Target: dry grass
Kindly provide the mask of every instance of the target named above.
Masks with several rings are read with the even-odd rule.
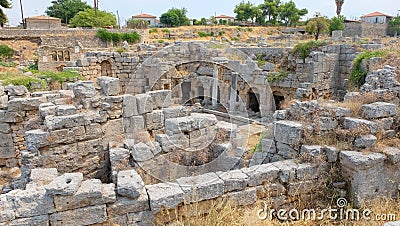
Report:
[[[372,220],[360,219],[359,221],[351,220],[333,220],[329,219],[329,214],[325,214],[325,218],[320,220],[305,220],[301,219],[297,221],[280,221],[276,219],[269,219],[263,220],[259,219],[257,214],[259,210],[263,208],[265,200],[259,200],[254,204],[246,207],[238,206],[232,200],[228,201],[220,199],[197,203],[190,205],[183,205],[172,211],[168,211],[164,210],[157,215],[156,218],[157,225],[164,225],[168,222],[175,222],[171,225],[200,226],[206,225],[225,226],[242,226],[249,225],[253,226],[276,225],[302,225],[306,226],[311,225],[352,225],[356,226],[373,225],[381,225],[389,220],[374,221],[376,216],[386,217],[390,217],[389,214],[393,214],[397,217],[400,216],[400,208],[399,201],[397,200],[385,198],[378,198],[370,202],[365,203],[358,209],[361,214],[363,210],[368,209],[372,211],[370,216]],[[330,209],[330,205],[316,210],[317,213],[324,208]],[[302,210],[303,207],[295,206],[298,210]],[[192,216],[196,213],[201,215],[199,216]],[[346,209],[350,209],[351,207],[347,205]],[[288,211],[292,208],[284,208]],[[332,206],[333,209],[338,207]],[[392,221],[395,219],[391,219],[388,221]]]

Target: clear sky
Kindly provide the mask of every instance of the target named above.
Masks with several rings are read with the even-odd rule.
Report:
[[[188,18],[194,18],[209,17],[216,14],[218,15],[223,14],[234,16],[233,10],[235,6],[243,0],[100,0],[99,5],[100,9],[115,13],[116,15],[117,9],[122,23],[133,15],[144,13],[151,14],[159,17],[159,16],[170,8],[175,7],[180,8],[184,7],[188,9]],[[346,0],[343,6],[342,13],[349,19],[359,18],[362,15],[377,11],[391,15],[396,15],[400,9],[400,0]],[[319,12],[323,15],[331,17],[335,15],[335,0],[293,0],[299,8],[308,8],[309,12],[308,18],[312,16],[315,12]],[[45,9],[51,4],[51,0],[22,0],[25,17],[40,15],[44,15]],[[15,26],[21,21],[21,17],[19,0],[13,0],[13,8],[5,11],[10,21],[10,25]],[[251,3],[260,4],[264,0],[250,0]],[[93,5],[93,0],[87,0],[88,4]],[[282,0],[286,2],[290,0]]]

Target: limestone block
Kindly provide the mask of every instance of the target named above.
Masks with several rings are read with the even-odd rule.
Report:
[[[249,176],[249,186],[253,187],[264,183],[267,182],[275,180],[278,176],[279,170],[277,167],[272,164],[264,164],[260,165],[254,166],[248,168],[244,168],[243,167],[242,172]]]
[[[223,172],[219,171],[215,173],[223,180],[224,184],[224,193],[237,190],[242,190],[247,186],[249,177],[240,170],[230,170],[232,171]]]
[[[339,154],[340,164],[344,167],[357,170],[363,170],[379,165],[383,164],[384,160],[386,159],[385,155],[384,155],[380,153],[374,153],[364,154],[360,152],[350,151],[341,151]]]
[[[308,180],[317,179],[320,175],[319,176],[318,166],[317,164],[307,163],[301,163],[303,164],[299,164],[296,168],[296,178],[299,180]]]
[[[111,166],[112,168],[116,167],[117,164],[123,161],[125,161],[129,160],[130,151],[128,149],[120,148],[113,148],[109,150],[110,160]]]
[[[337,147],[326,146],[325,148],[324,146],[324,151],[327,157],[327,161],[330,163],[333,163],[337,161],[338,159],[339,151],[335,148]]]
[[[164,127],[164,115],[162,110],[156,110],[146,114],[146,126],[147,130],[155,130],[160,129]]]
[[[344,118],[343,127],[346,129],[356,129],[360,128],[365,127],[369,130],[370,133],[375,134],[378,132],[379,132],[379,128],[377,124],[374,122],[362,119],[347,117]]]
[[[276,149],[274,141],[271,139],[267,139],[265,138],[261,140],[261,150],[259,150],[255,152],[254,153],[251,160],[250,159],[249,167],[262,164],[269,154],[276,153]]]
[[[37,186],[43,186],[48,184],[53,181],[57,176],[58,178],[58,172],[56,168],[39,168],[37,169],[31,169],[30,178],[31,183],[35,184]]]
[[[166,207],[167,209],[171,209],[177,206],[178,204],[183,203],[185,194],[181,188],[177,183],[158,183],[160,184],[148,185],[145,186],[150,200],[150,207],[153,212],[159,212],[162,207]]]
[[[4,194],[2,195],[0,195],[0,223],[3,222],[8,222],[14,219],[15,219],[15,214],[13,208],[13,203],[7,200],[6,195]]]
[[[155,137],[156,142],[158,142],[162,150],[162,152],[167,153],[176,149],[177,147],[171,139],[165,134],[156,134]]]
[[[7,95],[2,95],[4,96],[0,96],[0,109],[7,109],[8,105],[8,100],[9,100]]]
[[[29,92],[26,87],[22,85],[16,86],[12,85],[8,85],[5,90],[7,91],[9,96],[23,96]]]
[[[265,71],[274,71],[275,67],[275,64],[271,63],[267,63],[269,62],[266,63],[262,66],[261,67],[262,70]]]
[[[278,110],[276,111],[275,111],[273,115],[274,119],[279,120],[285,120],[287,116],[287,111],[285,110]]]
[[[361,114],[363,118],[370,119],[375,119],[389,117],[395,116],[397,113],[397,106],[394,104],[382,102],[375,102],[375,103],[363,105],[361,107]]]
[[[153,98],[148,94],[139,94],[135,96],[136,98],[136,100],[138,112],[139,115],[144,115],[142,114],[148,113],[152,111],[153,111]]]
[[[50,103],[44,103],[39,105],[39,114],[42,119],[43,119],[47,116],[50,115],[54,115],[52,116],[56,115],[56,106],[54,104]]]
[[[32,130],[25,132],[26,146],[28,151],[36,152],[39,148],[47,146],[50,144],[49,139],[48,140],[49,133],[44,131],[40,129],[36,129],[38,130]]]
[[[374,146],[378,138],[373,135],[369,134],[370,135],[365,135],[359,136],[355,139],[354,144],[357,148],[369,148]]]
[[[83,179],[83,174],[81,173],[66,173],[56,178],[45,187],[48,193],[48,194],[55,195],[71,195],[75,193],[78,189]]]
[[[214,173],[203,174],[198,176],[188,177],[183,177],[176,180],[179,185],[182,189],[185,194],[185,199],[189,202],[194,202],[206,200],[215,198],[221,196],[224,192],[224,182]]]
[[[292,159],[297,157],[298,153],[298,151],[294,149],[290,146],[289,145],[278,142],[276,143],[277,153],[285,159]]]
[[[121,89],[120,82],[118,78],[109,77],[105,76],[100,76],[102,77],[97,78],[97,84],[100,86],[102,94],[106,96],[114,96],[118,95],[121,91]]]
[[[107,220],[106,205],[99,205],[95,206],[91,206],[62,212],[58,212],[50,215],[50,225],[89,225],[93,224],[102,223]]]
[[[385,154],[392,164],[396,164],[400,162],[400,149],[392,147],[387,147],[383,149],[383,154]]]
[[[46,193],[46,189],[42,187],[33,188],[28,190],[14,190],[8,193],[7,194],[7,199],[13,203],[15,211],[15,215],[17,218],[21,218],[37,216],[47,214],[54,213],[55,211],[53,200],[53,198]]]
[[[312,157],[316,157],[321,155],[323,154],[323,150],[322,146],[316,145],[303,145],[300,150],[300,155],[304,155]]]
[[[74,93],[75,97],[80,98],[87,98],[94,97],[96,94],[96,90],[93,81],[79,81],[75,83],[74,83],[72,88]]]
[[[278,176],[282,184],[286,184],[295,180],[296,176],[296,171],[297,163],[293,160],[283,160],[285,161],[280,161],[272,163],[279,171]]]
[[[175,118],[187,116],[187,112],[185,107],[181,106],[175,106],[173,107],[164,108],[162,109],[163,111],[165,120],[172,118]]]
[[[71,105],[58,105],[56,108],[56,112],[57,116],[62,116],[73,115],[77,113],[77,110],[75,106]]]
[[[83,207],[111,203],[115,202],[116,198],[115,189],[115,184],[102,184],[99,179],[90,179],[82,182],[79,188],[76,193],[72,195],[64,196],[58,195],[54,196],[54,201],[56,209],[58,212],[62,211],[71,210]]]
[[[146,161],[152,159],[154,156],[153,152],[151,149],[151,147],[143,143],[137,143],[139,144],[135,144],[131,150],[131,154],[134,160],[138,162]]]
[[[154,221],[154,217],[151,211],[143,211],[141,212],[129,213],[127,215],[127,224],[129,225],[146,226],[151,225],[155,225]]]
[[[14,220],[8,223],[7,226],[24,226],[28,225],[43,226],[49,226],[49,219],[48,215],[39,215],[41,216],[37,216],[26,218],[22,218]]]
[[[320,129],[322,131],[327,131],[336,129],[338,125],[338,121],[334,118],[330,117],[321,117],[318,121],[318,129]]]
[[[158,90],[156,91],[152,91],[148,92],[148,96],[149,94],[152,98],[153,108],[154,109],[168,108],[171,104],[171,90]]]
[[[145,128],[145,121],[143,116],[131,116],[133,117],[123,118],[123,123],[125,132],[127,133],[131,133],[137,131],[143,131]]]
[[[54,130],[66,128],[71,128],[90,124],[89,118],[87,118],[85,114],[74,114],[76,115],[60,116],[46,116],[44,124],[46,125],[49,130]]]
[[[297,146],[300,144],[300,140],[302,135],[302,124],[298,123],[299,122],[287,121],[277,121],[279,122],[275,122],[275,140],[282,143],[287,144],[291,146]]]
[[[208,128],[208,127],[216,125],[218,122],[218,121],[215,115],[210,114],[198,113],[192,113],[190,117],[193,119],[193,123],[192,127],[193,129],[197,129]]]
[[[249,188],[242,191],[231,192],[224,196],[225,197],[229,200],[233,201],[234,203],[240,206],[244,206],[253,204],[256,201],[257,197],[256,193],[256,189],[254,186],[253,188]]]
[[[123,117],[127,117],[136,116],[138,115],[137,103],[136,102],[136,97],[132,95],[127,94],[123,96],[123,103],[122,107]]]
[[[116,201],[113,203],[107,204],[107,211],[109,216],[115,216],[129,213],[134,212],[138,212],[143,211],[150,210],[149,202],[149,198],[146,192],[144,190],[143,192],[137,199],[133,199],[125,197],[118,196]]]
[[[44,97],[37,97],[33,98],[16,98],[9,101],[8,102],[8,111],[12,111],[16,112],[21,111],[38,110],[40,105],[43,103],[47,102],[47,99]]]
[[[0,158],[14,158],[16,154],[12,136],[12,134],[0,134]]]
[[[138,198],[140,196],[141,192],[144,188],[144,183],[142,179],[138,173],[134,170],[126,170],[124,171],[120,171],[118,172],[117,181],[117,191],[119,195],[134,199]]]

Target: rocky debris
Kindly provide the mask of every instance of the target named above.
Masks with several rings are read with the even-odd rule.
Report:
[[[56,178],[46,186],[46,191],[47,189],[48,194],[55,195],[71,195],[75,193],[81,184],[81,183],[83,179],[83,174],[81,173],[66,173]]]
[[[361,108],[361,114],[363,118],[370,119],[374,119],[391,117],[396,115],[397,113],[397,106],[394,104],[387,103],[383,102],[375,102],[375,103],[363,105]]]
[[[121,91],[121,89],[120,82],[118,78],[109,77],[105,76],[102,76],[97,78],[97,84],[99,85],[101,89],[101,93],[106,96],[114,96],[118,95]]]
[[[138,198],[143,191],[144,187],[144,183],[142,179],[138,173],[134,170],[127,170],[123,171],[119,171],[118,173],[117,180],[117,191],[119,195],[134,199]]]
[[[370,135],[365,135],[357,137],[354,142],[354,145],[358,148],[369,148],[374,146],[377,140],[377,139],[374,135],[368,134]]]
[[[399,87],[400,85],[398,81],[397,80],[396,68],[391,66],[385,65],[383,69],[377,70],[370,73],[366,76],[364,85],[360,88],[361,93],[372,92],[376,91],[377,90],[394,90],[395,87]]]
[[[177,183],[159,183],[161,184],[147,185],[145,186],[150,200],[150,207],[153,212],[159,212],[162,207],[167,207],[165,208],[171,209],[175,207],[184,201],[185,194],[181,188]]]

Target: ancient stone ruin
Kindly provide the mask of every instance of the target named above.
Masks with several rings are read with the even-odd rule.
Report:
[[[397,68],[387,65],[377,70],[365,66],[368,74],[359,92],[348,92],[348,82],[354,60],[361,49],[380,49],[382,45],[329,44],[313,52],[304,60],[292,53],[289,47],[234,47],[207,42],[178,42],[162,48],[142,44],[129,52],[89,51],[72,59],[63,51],[64,70],[76,70],[83,76],[85,80],[62,84],[65,89],[31,92],[23,86],[0,85],[0,167],[12,175],[12,179],[0,187],[0,225],[147,225],[171,223],[169,219],[163,219],[159,214],[165,210],[183,210],[183,206],[217,199],[232,200],[239,206],[251,205],[260,199],[268,198],[274,207],[289,206],[297,202],[311,202],[317,195],[325,195],[320,186],[330,186],[336,197],[345,197],[356,205],[379,196],[398,198],[400,150],[396,144],[382,144],[384,140],[396,141],[400,127],[399,108],[400,85]],[[276,79],[276,67],[285,68],[288,73],[280,79]],[[261,67],[253,60],[259,55],[267,62]],[[58,60],[58,52],[48,51]],[[41,62],[48,67],[56,67],[48,62]],[[368,65],[383,59],[371,59]]]

